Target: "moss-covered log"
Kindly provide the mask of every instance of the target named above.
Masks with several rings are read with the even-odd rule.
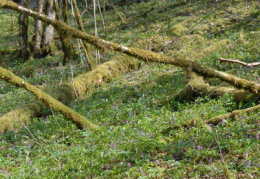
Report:
[[[0,7],[12,9],[21,13],[25,13],[31,16],[36,19],[40,19],[46,23],[53,25],[58,31],[71,34],[72,37],[79,38],[86,41],[91,44],[101,49],[105,50],[109,50],[121,52],[140,59],[147,62],[157,62],[167,64],[171,64],[183,68],[190,68],[196,73],[205,77],[213,77],[218,78],[238,88],[241,88],[245,90],[248,90],[253,93],[260,95],[260,84],[240,78],[230,74],[220,71],[214,69],[197,63],[192,61],[169,57],[164,55],[144,50],[133,48],[126,47],[121,45],[104,40],[94,36],[89,35],[74,28],[69,26],[64,23],[60,21],[51,19],[43,15],[18,5],[10,1],[4,0],[0,0]]]
[[[92,71],[78,76],[74,78],[74,84],[71,82],[67,82],[62,84],[53,90],[53,92],[49,95],[64,104],[68,104],[71,101],[76,98],[75,90],[78,96],[82,96],[87,90],[90,85],[97,85],[103,82],[110,80],[110,79],[128,71],[131,69],[136,68],[141,64],[134,60],[129,60],[129,57],[125,56],[117,56],[115,59],[98,66]],[[6,131],[13,130],[20,127],[24,124],[29,123],[31,118],[41,116],[45,107],[42,101],[37,100],[28,105],[22,107],[9,112],[0,117],[0,134]]]
[[[203,126],[207,128],[211,129],[210,125],[217,125],[223,121],[224,120],[230,119],[234,119],[235,117],[239,117],[244,115],[247,114],[253,113],[258,111],[259,113],[260,111],[260,105],[259,105],[245,109],[239,110],[235,110],[230,113],[226,114],[222,114],[211,118],[205,121],[201,120],[203,119],[196,118],[189,120],[186,122],[182,124],[177,125],[173,125],[167,128],[162,131],[163,134],[167,134],[172,130],[174,130],[182,128],[189,128],[194,127]]]
[[[50,108],[63,114],[65,118],[72,121],[76,124],[78,128],[83,129],[86,127],[92,129],[96,128],[97,126],[93,124],[84,117],[78,113],[74,111],[62,103],[58,101],[49,95],[45,93],[36,87],[30,84],[23,79],[19,77],[14,75],[12,72],[0,67],[0,78],[8,82],[24,88],[31,92],[38,100],[43,102]],[[6,125],[2,123],[4,122],[8,122],[2,120],[1,123],[0,131],[3,126],[5,126]]]
[[[207,124],[211,124],[216,125],[222,121],[223,120],[230,119],[234,119],[232,118],[238,117],[243,115],[248,114],[259,111],[260,113],[260,105],[259,105],[245,109],[241,110],[237,110],[233,111],[230,113],[216,116],[211,118],[204,123]]]
[[[197,75],[193,72],[190,70],[186,70],[186,77],[187,75],[186,83],[187,83],[185,87],[175,98],[181,101],[186,100],[184,101],[189,101],[201,96],[208,96],[214,98],[216,98],[223,95],[227,93],[232,94],[233,94],[236,101],[239,102],[245,101],[249,99],[249,96],[255,97],[248,91],[246,90],[239,90],[229,87],[214,86],[210,86],[209,84],[204,82],[203,77]]]

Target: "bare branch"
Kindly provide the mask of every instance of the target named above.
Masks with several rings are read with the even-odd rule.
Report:
[[[256,62],[250,63],[243,62],[239,60],[227,59],[223,58],[219,58],[217,59],[221,61],[235,63],[243,65],[243,66],[252,67],[260,65],[260,62]]]

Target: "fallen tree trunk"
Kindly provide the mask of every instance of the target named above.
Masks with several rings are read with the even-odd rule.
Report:
[[[232,119],[248,114],[255,112],[260,111],[260,105],[259,105],[245,109],[239,110],[235,110],[230,113],[226,114],[222,114],[211,118],[205,121],[200,120],[202,119],[196,118],[195,118],[186,122],[182,124],[173,125],[163,130],[162,131],[163,134],[170,134],[168,133],[172,130],[176,130],[182,128],[189,128],[194,127],[203,126],[209,129],[209,130],[213,129],[209,126],[212,125],[217,125],[223,121],[223,120]]]
[[[177,99],[181,101],[189,101],[202,96],[208,96],[212,98],[216,98],[221,96],[227,93],[232,94],[233,94],[236,101],[239,102],[243,102],[247,100],[248,100],[249,95],[252,95],[253,98],[254,96],[250,92],[246,90],[239,90],[229,87],[214,86],[210,86],[209,84],[204,82],[203,77],[199,76],[198,76],[193,72],[189,70],[186,70],[186,77],[187,75],[186,83],[187,83],[183,90],[177,95],[176,95],[175,99]]]
[[[76,98],[75,90],[78,96],[82,96],[87,90],[90,85],[97,85],[103,82],[105,82],[118,75],[126,72],[130,70],[139,66],[139,62],[133,60],[129,60],[130,57],[120,56],[112,60],[96,67],[93,71],[80,75],[74,78],[74,83],[68,82],[62,84],[53,90],[53,91],[50,95],[55,99],[63,103],[63,104],[67,104],[71,101]],[[6,131],[13,130],[20,127],[24,124],[28,124],[31,118],[40,116],[43,112],[45,105],[40,101],[38,100],[33,102],[18,109],[9,112],[0,117],[0,134]]]
[[[12,72],[0,67],[0,78],[8,82],[24,88],[31,92],[37,99],[43,102],[50,108],[58,112],[62,113],[65,118],[72,121],[76,124],[78,128],[83,129],[87,127],[88,128],[92,129],[97,128],[97,126],[93,124],[84,117],[78,113],[74,111],[65,105],[42,91],[36,87],[30,84],[21,78],[17,76],[15,76]],[[1,125],[0,129],[1,131],[1,129],[3,125]]]
[[[155,62],[167,64],[171,64],[183,68],[189,68],[196,73],[205,77],[211,77],[218,78],[238,88],[243,88],[241,89],[247,90],[260,96],[260,84],[253,82],[248,80],[242,79],[233,75],[220,71],[214,69],[197,63],[196,62],[180,59],[170,57],[160,54],[144,50],[133,48],[126,47],[112,42],[106,41],[95,36],[92,36],[85,33],[72,27],[71,27],[60,21],[51,19],[43,15],[18,5],[12,2],[5,0],[0,0],[0,7],[12,9],[21,13],[25,13],[34,18],[39,19],[47,23],[52,25],[60,32],[71,34],[71,36],[75,38],[79,38],[86,41],[91,44],[103,50],[109,50],[121,52],[128,55],[138,58],[146,62]]]
[[[260,62],[255,62],[249,63],[243,62],[239,60],[227,59],[223,58],[219,58],[217,59],[223,62],[237,63],[238,64],[249,67],[252,67],[260,65]]]
[[[222,121],[223,120],[229,119],[233,119],[233,118],[241,116],[245,114],[249,114],[257,111],[260,111],[260,105],[259,105],[245,109],[241,110],[236,110],[231,112],[231,113],[219,115],[211,118],[209,120],[205,121],[205,124],[211,124],[216,125]]]

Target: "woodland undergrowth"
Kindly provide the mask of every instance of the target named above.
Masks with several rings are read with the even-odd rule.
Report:
[[[259,96],[244,102],[236,102],[233,96],[229,94],[213,99],[208,96],[204,97],[198,97],[189,101],[179,101],[175,97],[185,86],[185,78],[183,70],[173,66],[154,63],[146,63],[138,70],[124,74],[104,84],[96,86],[90,86],[85,95],[71,102],[68,106],[101,128],[94,131],[78,130],[74,124],[52,110],[47,110],[52,114],[39,118],[34,118],[30,124],[24,128],[10,132],[6,132],[0,136],[0,178],[53,178],[195,178],[226,178],[228,172],[232,178],[260,178],[259,167],[259,134],[259,111],[232,119],[223,120],[217,125],[207,127],[203,122],[215,116],[228,113],[240,109],[245,109],[259,104]],[[218,58],[238,59],[248,63],[260,61],[259,51],[260,37],[259,24],[260,14],[258,1],[221,0],[217,1],[186,1],[167,2],[151,0],[147,2],[119,6],[115,3],[116,8],[128,21],[125,25],[112,9],[106,11],[106,33],[102,27],[102,20],[100,14],[97,15],[97,23],[100,27],[98,31],[100,37],[123,45],[144,49],[174,57],[190,60],[218,69],[255,82],[260,83],[260,70],[259,66],[252,68],[230,63],[221,63]],[[63,54],[59,51],[56,55],[24,62],[17,57],[15,51],[7,53],[0,52],[0,64],[44,91],[49,92],[58,85],[72,77],[89,70],[81,53],[77,53],[70,64],[66,65],[62,63]],[[33,100],[33,96],[24,90],[0,81],[0,115]],[[6,50],[17,49],[18,26],[12,30],[10,12],[6,10],[0,10],[0,50]],[[94,18],[85,12],[83,19],[86,31],[90,34],[94,34]],[[194,118],[200,119],[194,127],[183,127],[176,129],[168,129],[174,125],[181,125]],[[108,61],[117,54],[113,52],[101,52],[101,62]],[[228,86],[228,84],[215,79],[205,79],[210,85]],[[145,16],[141,16],[132,21],[130,17],[146,11],[151,7],[155,8]],[[75,22],[71,17],[70,25],[76,26]],[[95,52],[94,46],[90,46],[90,51]],[[18,19],[13,18],[15,26]],[[80,6],[82,12],[85,6]],[[91,8],[87,10],[92,14]],[[31,26],[30,32],[34,31]]]

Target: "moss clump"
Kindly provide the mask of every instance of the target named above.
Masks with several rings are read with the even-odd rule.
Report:
[[[245,37],[244,33],[240,33],[239,36],[239,42],[243,44],[248,44],[249,43]]]
[[[18,72],[18,74],[22,76],[29,77],[34,75],[36,71],[36,67],[34,65],[30,65],[23,68],[23,69]]]
[[[230,44],[230,41],[227,39],[223,39],[223,40],[213,43],[212,45],[204,49],[203,52],[207,54],[208,55],[212,53],[213,52],[215,52]]]
[[[170,33],[174,35],[179,36],[183,35],[186,29],[183,25],[179,24],[175,25],[170,29]]]

